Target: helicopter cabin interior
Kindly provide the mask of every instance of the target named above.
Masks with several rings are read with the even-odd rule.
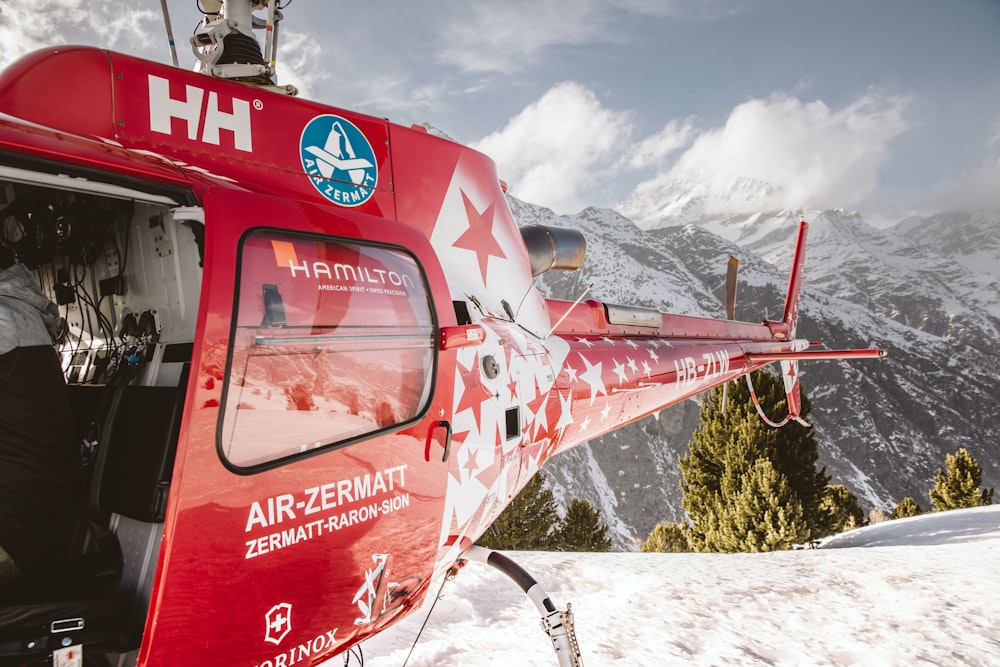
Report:
[[[65,577],[46,590],[34,583],[24,591],[5,592],[0,607],[0,660],[66,644],[89,644],[113,638],[124,652],[135,649],[140,641],[155,572],[195,330],[201,282],[202,222],[197,219],[201,209],[190,209],[191,219],[179,220],[171,211],[183,203],[165,195],[90,180],[4,166],[0,168],[0,251],[4,266],[17,261],[28,267],[44,294],[57,304],[65,324],[56,345],[63,366],[72,412],[72,435],[80,444],[81,483],[76,495],[80,512]],[[64,614],[70,620],[66,627],[33,631],[35,621]]]

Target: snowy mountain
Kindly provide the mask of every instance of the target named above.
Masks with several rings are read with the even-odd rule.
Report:
[[[996,262],[1000,254],[1000,213],[979,211],[946,213],[927,217],[915,217],[904,220],[898,226],[899,233],[917,245],[933,249],[936,253],[955,261],[971,271],[1000,278],[1000,263]]]
[[[540,582],[559,610],[571,603],[584,665],[741,665],[745,666],[856,665],[996,665],[1000,595],[995,566],[1000,556],[1000,505],[888,521],[832,537],[819,549],[758,554],[568,553],[522,552],[508,554]],[[368,667],[490,666],[495,665],[555,666],[557,662],[548,638],[539,628],[539,614],[516,584],[492,568],[469,562],[453,580],[433,584],[423,609],[361,646]]]
[[[697,218],[698,224],[673,225],[672,216],[641,228],[619,213],[588,208],[575,216],[565,216],[510,198],[511,208],[520,224],[540,223],[579,229],[588,239],[588,259],[579,271],[546,273],[539,279],[548,295],[574,300],[591,284],[589,296],[608,302],[642,305],[685,314],[721,317],[725,265],[730,253],[741,259],[736,319],[755,321],[777,316],[782,308],[797,221],[803,216],[811,222],[799,330],[800,336],[823,342],[830,349],[875,345],[890,350],[884,361],[804,363],[802,384],[813,405],[812,417],[820,445],[820,460],[835,484],[843,484],[859,495],[865,507],[879,505],[889,510],[906,495],[928,507],[927,491],[946,454],[966,446],[984,466],[984,484],[1000,487],[1000,429],[990,413],[1000,393],[1000,379],[987,361],[1000,349],[1000,281],[978,266],[1000,267],[997,216],[962,214],[908,220],[894,228],[879,230],[867,225],[859,215],[841,210],[742,214]],[[698,419],[698,404],[688,401],[553,459],[544,467],[560,500],[583,496],[602,509],[618,548],[634,548],[659,521],[681,519],[678,455],[683,454]]]
[[[710,215],[730,211],[757,211],[775,208],[787,195],[778,187],[767,182],[733,173],[722,172],[715,169],[689,167],[681,171],[673,170],[639,185],[620,207],[621,212],[630,219],[643,223],[670,220],[669,224],[674,225],[697,222]]]
[[[701,226],[779,265],[788,265],[796,220],[803,217],[810,222],[807,288],[862,305],[876,313],[937,336],[951,337],[984,351],[992,350],[1000,324],[1000,215],[952,214],[935,218],[916,228],[911,222],[883,231],[867,225],[859,214],[836,211],[784,212],[767,216],[705,220]],[[988,266],[996,275],[980,269]]]

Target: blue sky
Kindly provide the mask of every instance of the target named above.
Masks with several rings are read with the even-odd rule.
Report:
[[[298,85],[304,96],[408,124],[425,122],[492,155],[515,196],[570,214],[586,206],[617,207],[634,191],[692,173],[743,176],[772,183],[779,194],[774,205],[856,209],[873,222],[894,222],[907,215],[951,208],[1000,208],[1000,0],[617,0],[513,0],[501,4],[457,1],[344,3],[327,0],[295,0],[285,10],[278,67],[282,82]],[[167,49],[158,1],[38,0],[0,8],[1,64],[32,48],[59,43],[86,43],[166,61]],[[194,0],[168,0],[183,67],[194,63],[185,42],[199,19]]]

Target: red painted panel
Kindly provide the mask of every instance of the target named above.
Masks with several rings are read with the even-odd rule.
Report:
[[[432,395],[426,418],[413,426],[252,474],[241,474],[226,467],[217,448],[236,280],[235,249],[244,229],[277,219],[285,229],[358,237],[410,247],[420,259],[436,297],[450,309],[443,278],[424,237],[413,229],[383,220],[376,228],[367,217],[236,192],[211,192],[206,199],[206,269],[186,417],[182,430],[159,571],[140,658],[144,665],[193,664],[259,665],[282,654],[289,665],[308,653],[307,665],[369,635],[421,601],[431,574],[440,529],[446,469],[439,457],[424,458],[427,435],[452,399],[448,383]],[[281,420],[260,426],[281,438],[284,426]]]
[[[5,113],[45,126],[86,137],[91,136],[110,138],[114,136],[112,104],[112,77],[108,52],[92,48],[77,47],[40,50],[29,54],[8,67],[0,75],[0,107]]]

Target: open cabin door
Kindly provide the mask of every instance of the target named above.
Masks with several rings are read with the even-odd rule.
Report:
[[[427,590],[438,545],[447,471],[442,454],[449,425],[441,421],[453,397],[437,379],[439,326],[455,322],[445,280],[427,238],[408,226],[358,213],[228,190],[210,192],[206,198],[204,280],[185,419],[181,434],[158,578],[139,663],[155,665],[223,664],[237,666],[308,664],[387,625],[403,610],[419,604]]]

